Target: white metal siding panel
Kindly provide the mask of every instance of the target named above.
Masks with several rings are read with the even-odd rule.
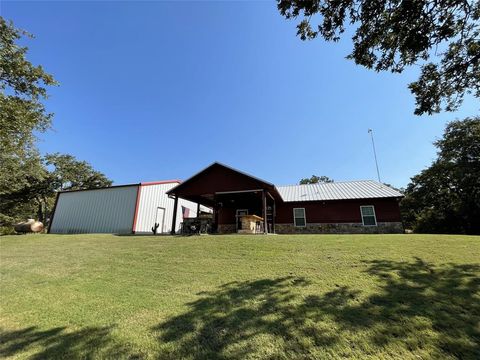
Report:
[[[92,190],[60,193],[59,196],[50,232],[56,233],[131,233],[136,203],[137,192],[138,186],[126,186]]]
[[[141,186],[139,203],[137,213],[137,219],[135,229],[134,228],[135,233],[151,233],[154,225],[158,207],[165,208],[165,221],[162,228],[157,230],[157,233],[170,233],[173,215],[174,200],[168,197],[166,192],[179,184],[175,182],[171,183],[149,185],[143,185]],[[182,206],[190,209],[190,217],[196,216],[197,204],[183,199],[179,199],[178,203],[176,223],[176,228],[177,232],[182,221]]]
[[[369,179],[364,181],[337,182],[329,183],[312,184],[302,185],[280,186],[276,188],[285,202],[312,201],[335,200],[351,199],[372,198],[397,197],[402,197],[401,193],[381,183]]]

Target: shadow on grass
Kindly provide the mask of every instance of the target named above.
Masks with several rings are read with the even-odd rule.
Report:
[[[200,359],[230,358],[237,359],[252,355],[260,357],[312,358],[320,354],[340,357],[373,355],[381,351],[393,357],[413,353],[422,357],[480,359],[480,266],[448,264],[436,266],[415,258],[414,262],[400,262],[384,260],[365,262],[365,273],[376,278],[378,289],[373,295],[363,296],[360,290],[338,285],[334,290],[321,295],[305,295],[310,282],[302,278],[288,277],[225,284],[214,291],[200,293],[201,298],[189,304],[188,311],[156,326],[160,342],[170,344],[173,356]]]
[[[305,342],[312,342],[317,346],[328,346],[336,338],[331,334],[312,331],[308,317],[303,308],[295,305],[296,295],[290,290],[295,287],[305,287],[309,284],[305,279],[294,277],[282,277],[282,278],[240,282],[233,282],[222,285],[218,290],[211,292],[203,292],[199,294],[202,298],[189,304],[190,310],[157,326],[154,330],[161,332],[160,342],[174,343],[178,353],[174,354],[178,357],[189,357],[206,359],[225,358],[243,358],[247,355],[258,351],[258,346],[251,340],[256,337],[263,335],[265,340],[274,348],[281,347],[283,352],[297,351],[301,349],[307,350],[311,345]],[[263,358],[268,354],[258,354]]]
[[[316,285],[303,278],[291,276],[271,279],[227,283],[212,291],[199,293],[199,299],[188,304],[186,311],[156,326],[153,330],[159,341],[159,351],[148,354],[160,358],[218,359],[265,358],[323,358],[370,357],[401,358],[406,357],[480,359],[480,264],[467,265],[447,264],[435,266],[418,258],[408,262],[378,260],[363,263],[366,281],[373,280],[377,290],[364,295],[361,290],[339,285],[324,294],[315,294]],[[0,330],[0,358],[30,354],[32,359],[46,359],[139,358],[143,357],[112,335],[112,327],[89,327],[73,331],[60,327],[45,330],[34,327],[17,330]]]
[[[77,331],[67,332],[65,327],[58,327],[47,330],[41,330],[36,327],[29,327],[19,330],[0,330],[0,357],[3,358],[20,354],[31,351],[32,355],[28,359],[65,359],[120,358],[136,359],[141,357],[134,354],[129,353],[128,349],[119,346],[115,346],[110,335],[112,327],[87,327]]]

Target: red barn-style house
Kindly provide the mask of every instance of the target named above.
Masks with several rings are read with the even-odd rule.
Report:
[[[403,233],[399,204],[402,194],[388,186],[372,180],[284,186],[276,186],[270,183],[222,164],[216,162],[168,191],[167,194],[174,199],[175,209],[179,199],[187,200],[213,209],[213,231],[220,233],[378,233]],[[172,234],[180,230],[175,228],[176,218],[172,222]]]

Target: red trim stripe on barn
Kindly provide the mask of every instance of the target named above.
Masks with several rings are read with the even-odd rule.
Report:
[[[167,180],[161,181],[143,182],[142,181],[141,186],[156,185],[160,184],[177,183],[182,183],[180,182],[182,181],[174,179],[176,180]]]
[[[140,199],[141,187],[143,186],[139,185],[137,191],[137,195],[135,209],[134,218],[133,220],[132,233],[135,234],[137,219],[139,205]]]

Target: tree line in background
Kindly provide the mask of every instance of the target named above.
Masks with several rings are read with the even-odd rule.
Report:
[[[72,156],[58,153],[42,156],[33,153],[24,159],[12,158],[2,155],[2,167],[7,171],[0,176],[2,184],[0,196],[0,225],[8,227],[17,222],[32,218],[48,224],[55,200],[57,191],[88,189],[111,186],[112,182],[103,174],[93,169],[91,165],[84,161],[79,161]]]
[[[58,85],[53,76],[44,71],[41,66],[35,66],[26,59],[27,47],[16,44],[23,37],[31,38],[31,35],[17,28],[0,16],[0,167],[0,233],[12,231],[12,224],[32,218],[48,223],[56,192],[60,190],[80,189],[109,186],[113,183],[106,176],[95,170],[86,162],[77,160],[72,156],[55,153],[41,156],[37,148],[35,132],[44,132],[50,128],[53,114],[48,112],[42,102],[48,98],[47,87]]]
[[[450,122],[447,126],[441,139],[434,143],[438,150],[437,159],[427,168],[412,178],[405,191],[405,196],[401,203],[402,218],[406,227],[422,233],[453,233],[480,234],[480,116]]]

